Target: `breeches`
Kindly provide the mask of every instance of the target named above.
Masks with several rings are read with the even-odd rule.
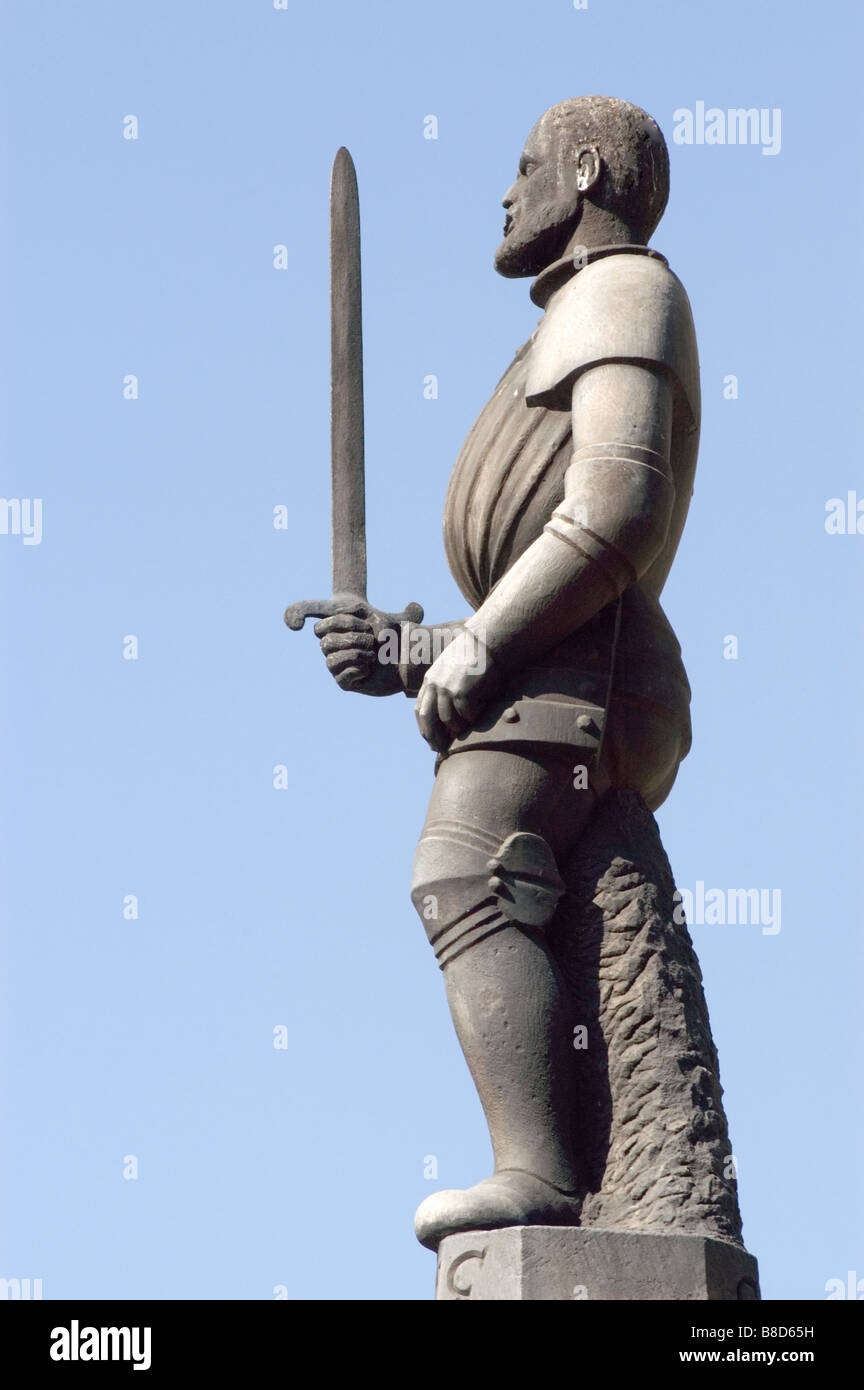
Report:
[[[564,744],[512,744],[508,747],[467,748],[442,759],[413,865],[412,898],[442,967],[474,944],[514,923],[527,931],[541,931],[552,918],[565,888],[561,875],[599,799],[611,786],[640,792],[652,810],[661,803],[674,781],[683,748],[678,727],[659,710],[639,702],[638,706],[617,705],[608,718],[599,768],[587,775],[577,750]]]

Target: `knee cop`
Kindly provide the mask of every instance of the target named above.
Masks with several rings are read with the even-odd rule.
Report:
[[[489,935],[512,924],[541,929],[552,917],[565,888],[549,844],[540,836],[526,832],[513,832],[503,840],[479,827],[452,820],[427,822],[415,855],[411,895],[442,969],[449,961]]]

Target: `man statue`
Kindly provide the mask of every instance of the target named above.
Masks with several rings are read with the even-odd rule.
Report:
[[[667,796],[690,745],[689,690],[678,643],[660,604],[692,495],[700,422],[698,353],[687,294],[662,255],[647,246],[668,200],[669,166],[664,136],[646,112],[621,100],[592,96],[564,102],[547,110],[528,135],[515,181],[504,197],[506,220],[494,267],[505,277],[532,277],[531,298],[545,312],[534,335],[518,352],[470,432],[452,474],[443,521],[450,568],[473,613],[437,629],[439,652],[424,663],[415,633],[402,634],[401,663],[387,661],[383,647],[393,636],[350,612],[324,619],[315,627],[329,669],[342,688],[377,696],[401,691],[414,698],[421,734],[438,754],[436,781],[414,864],[412,895],[442,970],[453,1021],[484,1109],[494,1150],[494,1174],[464,1191],[442,1191],[422,1202],[415,1221],[419,1240],[432,1249],[450,1234],[505,1226],[578,1226],[590,1184],[579,1149],[578,1055],[573,1040],[580,1018],[554,942],[566,877],[605,798],[624,791],[656,810]]]

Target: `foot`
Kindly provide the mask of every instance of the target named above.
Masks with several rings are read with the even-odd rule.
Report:
[[[467,1190],[446,1190],[432,1195],[421,1204],[415,1216],[415,1232],[420,1243],[435,1251],[443,1237],[459,1232],[522,1225],[549,1225],[574,1226],[579,1224],[581,1202],[576,1193],[563,1191],[545,1180],[521,1170],[503,1170]]]

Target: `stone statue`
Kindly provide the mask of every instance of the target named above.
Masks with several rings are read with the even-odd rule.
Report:
[[[699,366],[690,302],[663,255],[647,246],[669,197],[669,158],[661,130],[644,111],[618,99],[585,96],[551,107],[529,133],[511,189],[495,268],[506,277],[532,277],[531,298],[544,312],[534,335],[518,352],[469,433],[452,475],[443,516],[446,557],[472,613],[459,621],[423,628],[415,604],[400,615],[382,614],[366,601],[361,461],[346,471],[345,449],[362,447],[362,377],[359,383],[359,254],[339,308],[338,277],[347,252],[334,231],[334,597],[287,610],[290,627],[314,613],[327,667],[343,689],[377,696],[402,692],[415,699],[419,730],[437,755],[435,784],[414,864],[412,897],[443,973],[452,1019],[487,1118],[494,1154],[494,1173],[466,1190],[439,1192],[421,1203],[415,1222],[418,1239],[432,1250],[467,1233],[541,1229],[701,1238],[733,1250],[732,1275],[700,1292],[618,1293],[622,1297],[756,1297],[755,1264],[742,1248],[734,1169],[699,971],[654,820],[690,747],[689,687],[677,641],[659,601],[690,507],[700,428]],[[467,1296],[455,1274],[440,1297]]]

